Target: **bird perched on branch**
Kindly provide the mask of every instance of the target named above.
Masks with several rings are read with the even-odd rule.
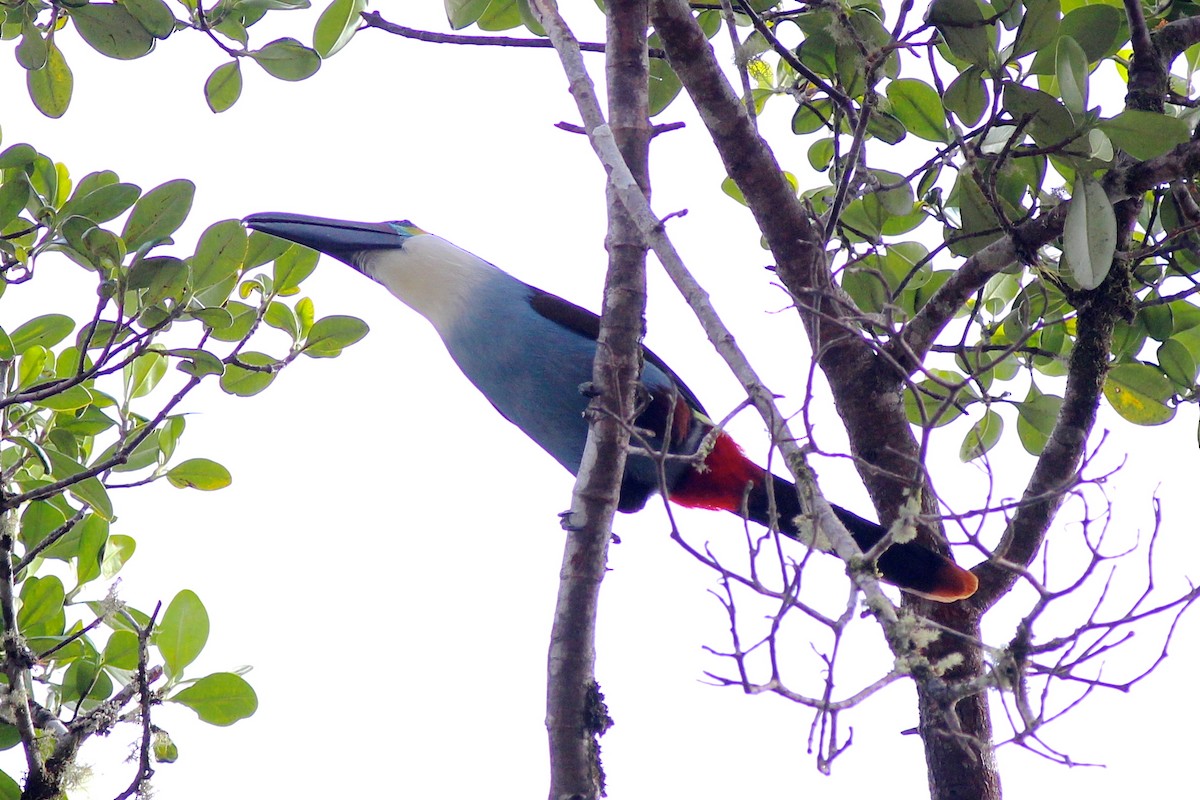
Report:
[[[503,415],[575,475],[579,470],[588,429],[584,414],[589,401],[580,388],[591,381],[599,324],[598,315],[522,282],[480,258],[407,222],[361,223],[282,213],[260,213],[245,218],[246,227],[315,249],[346,264],[379,283],[432,323],[461,371]],[[692,456],[705,447],[702,466],[686,459],[656,459],[634,452],[628,457],[619,500],[620,512],[638,511],[664,485],[670,500],[682,506],[724,510],[741,514],[764,526],[771,524],[770,499],[772,494],[780,532],[801,539],[797,518],[803,513],[794,485],[754,464],[725,432],[717,432],[698,399],[662,360],[646,349],[641,382],[648,398],[635,426],[645,433],[644,450]],[[978,584],[975,576],[946,557],[913,542],[893,543],[876,561],[881,577],[910,593],[946,603],[971,596]],[[833,510],[864,552],[881,540],[887,530],[835,505]]]

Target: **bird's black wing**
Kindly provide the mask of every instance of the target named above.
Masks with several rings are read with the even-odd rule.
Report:
[[[536,313],[553,322],[593,341],[598,339],[600,327],[600,317],[590,311],[543,290],[530,286],[530,305]],[[679,377],[666,363],[649,349],[642,347],[645,359],[666,374],[674,383],[690,407],[708,416],[703,406],[695,395]]]

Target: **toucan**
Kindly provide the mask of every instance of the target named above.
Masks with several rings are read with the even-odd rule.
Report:
[[[600,322],[598,315],[517,279],[484,260],[406,221],[363,223],[284,213],[259,213],[244,219],[246,227],[313,249],[338,260],[379,283],[432,324],[459,368],[494,407],[573,474],[578,473],[588,431],[585,413],[590,400],[583,388],[590,384]],[[753,463],[728,434],[718,430],[695,395],[656,354],[645,349],[641,381],[645,399],[635,423],[639,441],[627,460],[617,509],[625,513],[637,511],[663,486],[670,500],[682,506],[731,511],[767,527],[774,519],[780,533],[803,540],[803,512],[795,485]],[[876,560],[879,576],[908,593],[947,603],[970,597],[978,586],[975,575],[939,553],[911,541],[893,544]],[[864,552],[881,540],[887,529],[834,504],[833,511]],[[696,456],[703,451],[703,458],[651,458],[650,453]]]

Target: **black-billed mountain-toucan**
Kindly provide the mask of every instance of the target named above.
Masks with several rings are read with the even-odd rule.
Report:
[[[580,388],[591,380],[599,323],[597,315],[520,281],[482,259],[407,222],[359,223],[283,213],[262,213],[245,218],[245,226],[314,249],[339,260],[376,281],[433,324],[458,367],[502,414],[575,475],[579,468],[588,432],[584,413],[589,401]],[[724,431],[714,438],[701,468],[683,458],[664,461],[665,479],[660,485],[659,462],[633,453],[627,461],[619,503],[621,512],[639,511],[662,484],[667,487],[670,500],[682,506],[732,511],[763,525],[769,525],[767,480],[771,481],[779,528],[784,535],[801,538],[796,518],[803,513],[794,485],[754,464]],[[660,359],[647,349],[641,380],[649,399],[635,425],[652,434],[644,444],[649,449],[685,455],[695,454],[715,427],[697,398]],[[977,587],[976,576],[943,556],[913,542],[892,544],[876,562],[882,578],[910,593],[948,603],[971,596]],[[884,528],[835,505],[833,510],[863,551],[872,547],[886,532]]]

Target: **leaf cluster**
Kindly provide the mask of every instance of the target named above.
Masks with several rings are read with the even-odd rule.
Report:
[[[365,323],[345,315],[317,318],[312,300],[298,293],[318,260],[315,253],[245,229],[233,219],[206,228],[190,256],[171,255],[173,237],[187,219],[196,187],[188,180],[173,180],[147,191],[108,170],[73,179],[66,166],[23,143],[0,150],[0,303],[35,281],[54,280],[61,287],[82,287],[97,299],[89,319],[53,312],[0,328],[0,566],[0,613],[5,625],[4,677],[10,687],[28,687],[32,722],[10,703],[0,718],[12,725],[0,738],[36,752],[33,728],[52,734],[64,752],[92,733],[109,728],[123,705],[141,697],[142,711],[123,716],[151,730],[147,709],[158,702],[183,703],[212,725],[228,725],[255,712],[256,694],[240,673],[222,672],[196,676],[186,672],[201,653],[209,632],[207,612],[193,591],[179,592],[161,615],[127,606],[99,585],[113,581],[137,549],[133,538],[116,530],[118,492],[162,480],[179,489],[218,490],[232,483],[230,471],[208,456],[183,457],[187,427],[183,402],[201,382],[216,382],[229,396],[251,396],[265,390],[297,357],[331,358],[367,334]],[[42,275],[41,260],[52,253],[79,267],[72,280]],[[154,751],[165,761],[178,755],[166,732],[156,727]],[[46,786],[62,777],[47,765]],[[166,681],[150,688],[159,673]]]
[[[71,25],[86,44],[101,55],[118,60],[140,59],[152,52],[159,42],[188,31],[206,36],[228,60],[214,69],[204,83],[204,98],[215,114],[230,109],[240,97],[243,84],[241,62],[248,57],[266,73],[283,81],[301,81],[317,73],[322,60],[339,51],[356,32],[366,0],[334,0],[315,26],[313,47],[288,36],[251,48],[250,29],[272,11],[307,9],[311,0],[221,0],[208,8],[195,0],[183,0],[171,6],[164,0],[123,0],[119,2],[55,2],[48,0],[18,0],[0,5],[0,40],[18,40],[16,55],[18,63],[26,72],[27,89],[34,104],[47,117],[58,118],[67,112],[74,90],[74,76],[60,43],[60,31]]]

